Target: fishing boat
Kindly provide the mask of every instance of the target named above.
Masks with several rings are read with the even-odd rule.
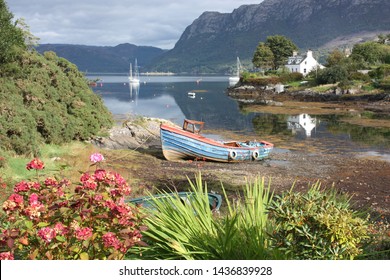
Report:
[[[153,196],[146,196],[138,198],[130,199],[126,200],[127,203],[129,203],[147,208],[154,208],[154,201],[155,199],[168,201],[176,196],[184,203],[190,204],[196,194],[192,192],[178,192],[174,193],[165,193],[157,194]],[[222,196],[218,194],[212,193],[208,193],[208,199],[211,210],[216,211],[220,209],[222,202]]]
[[[137,63],[137,58],[135,61],[134,72],[134,76],[133,74],[132,63],[130,63],[129,76],[129,81],[131,84],[135,84],[138,85],[140,83],[139,74]]]
[[[236,85],[239,82],[240,78],[240,70],[241,66],[240,61],[238,56],[237,58],[236,67],[237,67],[236,71],[236,75],[234,76],[229,77],[229,85],[232,86]]]
[[[231,141],[225,142],[219,141],[202,136],[200,133],[204,126],[204,122],[185,119],[182,128],[166,124],[161,124],[160,128],[160,132],[163,155],[167,160],[174,161],[187,159],[198,160],[206,160],[222,162],[258,161],[268,157],[273,148],[274,144],[264,141]]]

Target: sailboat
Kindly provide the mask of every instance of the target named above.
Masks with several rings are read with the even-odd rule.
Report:
[[[132,65],[130,62],[129,78],[129,82],[132,84],[138,84],[140,83],[139,74],[137,63],[137,59],[135,59],[134,75],[133,77]]]
[[[239,82],[240,78],[240,61],[238,56],[237,58],[237,66],[236,75],[234,76],[229,77],[229,85],[233,86],[237,84]]]

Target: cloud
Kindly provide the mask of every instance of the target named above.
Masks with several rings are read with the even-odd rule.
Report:
[[[162,0],[145,0],[141,1],[125,0],[33,0],[8,0],[7,5],[16,18],[24,18],[29,26],[32,33],[41,39],[39,43],[60,43],[113,46],[122,43],[130,43],[138,45],[161,47],[167,49],[172,48],[186,28],[189,25],[205,11],[230,12],[241,5],[246,4],[260,3],[262,1],[230,0],[190,0],[184,1]]]

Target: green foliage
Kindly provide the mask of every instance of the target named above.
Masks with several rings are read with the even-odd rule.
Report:
[[[337,49],[335,49],[330,53],[326,59],[326,65],[327,67],[331,67],[337,65],[342,64],[343,60],[345,60],[346,57],[344,53],[341,51]]]
[[[390,56],[390,45],[381,44],[377,42],[364,42],[366,43],[356,44],[353,49],[351,57],[354,61],[360,62],[362,66],[368,67],[371,65],[375,65],[383,63],[386,63]]]
[[[270,215],[276,224],[271,236],[274,246],[286,254],[286,257],[290,259],[354,259],[362,252],[361,245],[364,240],[368,239],[368,221],[358,216],[357,213],[350,208],[349,199],[336,196],[336,192],[333,190],[320,191],[320,184],[316,183],[305,193],[294,192],[293,189],[277,197],[269,207]]]
[[[268,47],[265,43],[261,42],[257,47],[253,57],[252,62],[255,67],[264,69],[266,70],[275,68],[274,67],[274,55],[272,51],[269,46]]]
[[[272,52],[274,58],[273,63],[274,69],[278,69],[278,68],[286,63],[288,57],[292,55],[294,51],[298,49],[298,47],[289,39],[284,36],[279,35],[275,35],[273,36],[268,36],[266,41],[265,44]]]
[[[22,51],[14,61],[1,66],[3,71],[0,77],[0,134],[2,138],[1,145],[3,149],[14,150],[17,154],[36,153],[41,143],[48,143],[59,144],[73,140],[84,140],[96,134],[101,130],[110,127],[113,122],[111,114],[104,105],[100,97],[93,93],[89,87],[85,78],[78,70],[75,65],[62,58],[57,57],[54,53],[50,52],[42,56],[35,52]]]
[[[142,252],[143,258],[152,259],[264,259],[276,258],[271,249],[267,248],[265,232],[267,228],[267,214],[265,210],[271,198],[269,187],[265,187],[263,180],[257,179],[253,182],[248,182],[242,199],[230,204],[225,193],[225,200],[228,204],[227,214],[223,217],[219,217],[217,213],[213,213],[209,206],[207,191],[207,184],[203,184],[199,174],[195,183],[190,181],[190,188],[195,194],[190,204],[183,202],[178,196],[162,201],[151,197],[156,206],[145,223],[148,230],[143,234],[149,238],[145,239],[149,246]]]
[[[4,0],[0,0],[0,64],[8,62],[12,60],[21,47],[22,49],[25,47],[24,44],[23,32],[12,23],[13,14],[8,11],[8,8]]]
[[[317,84],[331,84],[339,82],[347,79],[348,75],[348,72],[345,67],[339,65],[335,65],[335,66],[327,68],[322,69],[318,71],[316,80]]]

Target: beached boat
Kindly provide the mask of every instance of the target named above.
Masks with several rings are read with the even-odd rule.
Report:
[[[136,205],[148,208],[154,208],[154,199],[170,201],[169,200],[173,197],[177,196],[183,203],[187,203],[191,204],[191,201],[197,193],[189,192],[178,192],[176,193],[167,193],[157,194],[153,196],[147,196],[126,200],[126,202]],[[222,196],[218,194],[208,193],[208,197],[210,209],[217,212],[220,208],[222,203]]]
[[[204,137],[200,133],[204,126],[204,122],[189,120],[184,120],[183,128],[181,128],[165,124],[161,124],[160,131],[163,155],[168,160],[174,161],[186,159],[203,160],[208,160],[222,162],[258,161],[268,157],[273,148],[273,144],[265,141],[235,141],[223,142]]]

